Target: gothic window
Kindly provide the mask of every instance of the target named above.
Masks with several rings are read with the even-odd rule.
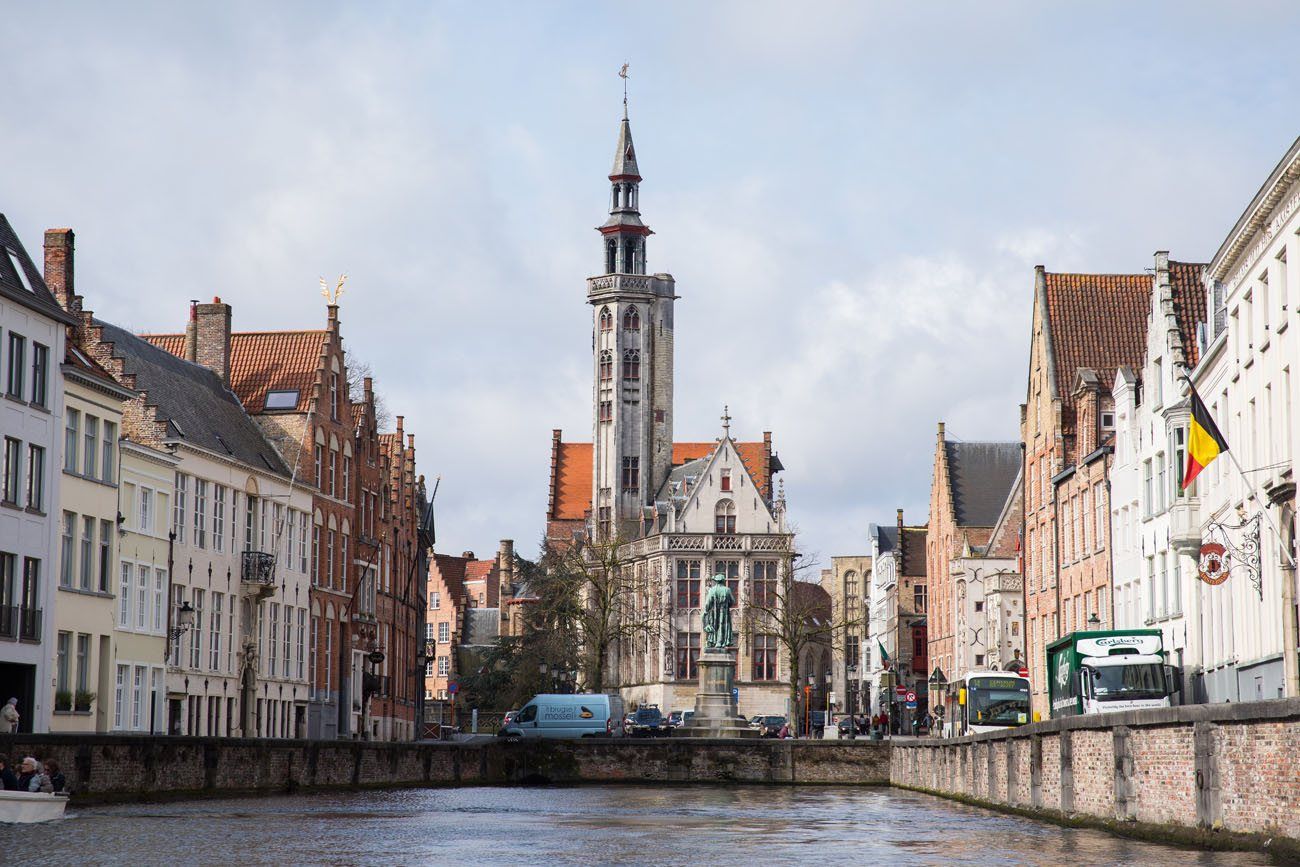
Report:
[[[625,273],[637,273],[636,262],[636,244],[635,240],[629,239],[625,242],[624,251],[624,267],[623,269]]]
[[[753,681],[771,681],[777,679],[777,636],[771,635],[755,635],[752,642],[753,646]]]
[[[602,422],[612,422],[612,401],[600,401],[599,406],[599,420]]]
[[[599,327],[601,332],[608,332],[612,330],[613,324],[613,314],[607,306],[601,309],[599,316]]]
[[[598,520],[600,537],[607,540],[610,536],[612,522],[612,508],[607,506],[603,506],[598,508]]]
[[[734,503],[730,500],[722,500],[717,503],[715,514],[716,518],[715,527],[715,532],[721,534],[734,534],[736,530],[736,509]]]
[[[740,567],[739,561],[735,560],[720,560],[715,563],[714,569],[712,574],[723,574],[726,578],[727,585],[732,592],[734,598],[738,600],[740,597],[740,585],[739,581]]]
[[[640,354],[639,350],[630,349],[624,352],[623,361],[623,376],[624,380],[633,381],[639,381],[641,375],[640,370]]]
[[[626,331],[640,331],[640,317],[637,308],[633,307],[629,307],[626,311],[623,318],[623,329]]]
[[[612,380],[613,374],[613,356],[612,352],[608,350],[603,350],[599,356],[599,378],[603,383]]]
[[[634,492],[638,490],[639,486],[639,457],[624,457],[622,463],[622,490],[625,492]]]
[[[606,246],[606,273],[612,274],[616,272],[616,264],[617,242],[612,239],[607,241]]]
[[[676,571],[677,609],[698,608],[700,604],[700,586],[701,564],[700,560],[677,560]]]
[[[774,607],[777,602],[777,561],[756,561],[753,565],[753,583],[752,604],[761,608],[767,608]]]
[[[677,637],[676,653],[677,659],[677,679],[696,679],[698,675],[698,659],[700,654],[701,634],[697,632],[678,632]]]

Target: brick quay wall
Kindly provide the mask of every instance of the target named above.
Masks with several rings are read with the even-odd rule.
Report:
[[[629,739],[567,741],[390,743],[100,735],[0,734],[0,751],[16,763],[28,755],[59,761],[76,803],[87,804],[342,789],[554,783],[686,783],[887,785],[889,781],[889,745],[879,742]]]
[[[948,739],[898,739],[892,744],[890,784],[1066,824],[1099,826],[1126,835],[1220,848],[1266,849],[1300,860],[1300,699],[1249,703],[1201,705],[1051,720],[1012,730]]]

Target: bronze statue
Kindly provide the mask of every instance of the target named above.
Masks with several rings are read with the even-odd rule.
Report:
[[[706,597],[703,614],[703,628],[706,635],[705,649],[725,649],[735,646],[735,636],[731,613],[731,609],[735,602],[734,594],[727,585],[725,576],[720,573],[714,575]]]

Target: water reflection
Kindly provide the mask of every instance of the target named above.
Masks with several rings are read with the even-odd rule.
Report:
[[[918,794],[885,789],[729,787],[618,787],[568,788],[479,788],[312,795],[70,810],[70,819],[48,826],[0,826],[0,853],[31,853],[38,864],[56,853],[59,862],[83,864],[548,864],[755,864],[858,861],[894,865],[971,863],[1030,865],[1222,865],[1267,864],[1266,857],[1251,854],[1194,852],[1121,839],[1096,831],[1067,829],[967,807]]]

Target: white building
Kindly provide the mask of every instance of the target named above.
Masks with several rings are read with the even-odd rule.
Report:
[[[47,731],[50,724],[54,683],[50,669],[54,656],[54,607],[60,512],[55,474],[62,463],[63,381],[58,369],[65,352],[65,328],[73,319],[61,308],[4,216],[0,213],[0,391],[0,508],[0,694],[0,701],[19,698],[20,731]]]
[[[1200,653],[1194,629],[1189,633],[1186,606],[1196,574],[1194,550],[1180,554],[1171,543],[1171,521],[1186,513],[1177,507],[1186,499],[1181,485],[1186,456],[1183,447],[1190,405],[1180,375],[1199,360],[1198,331],[1205,319],[1204,265],[1170,261],[1168,252],[1156,252],[1144,364],[1139,375],[1126,367],[1117,369],[1112,393],[1115,400],[1115,460],[1111,467],[1111,545],[1115,629],[1160,629],[1169,662],[1184,674],[1182,702],[1204,701],[1199,678]]]
[[[1201,472],[1191,496],[1176,504],[1170,530],[1172,547],[1192,552],[1205,542],[1224,538],[1229,549],[1241,545],[1247,533],[1233,528],[1261,513],[1251,496],[1252,489],[1265,492],[1267,514],[1286,536],[1286,546],[1294,551],[1296,427],[1294,413],[1297,364],[1296,321],[1300,304],[1300,267],[1289,267],[1289,262],[1300,258],[1300,143],[1298,139],[1272,172],[1216,252],[1206,270],[1207,344],[1192,374],[1193,382],[1232,450]],[[1246,701],[1298,695],[1295,569],[1285,568],[1282,548],[1266,520],[1262,521],[1259,572],[1250,569],[1247,552],[1230,552],[1228,573],[1222,584],[1193,581],[1187,604],[1189,645],[1200,646],[1205,694],[1209,701]],[[1246,470],[1249,486],[1232,467],[1231,456]]]
[[[119,366],[120,375],[141,391],[154,418],[137,422],[130,433],[168,449],[177,459],[170,515],[155,514],[153,521],[170,521],[172,547],[166,625],[169,640],[166,728],[172,734],[278,737],[305,736],[309,685],[308,672],[311,489],[293,484],[290,471],[227,386],[229,355],[215,357],[216,370],[179,358],[115,326],[97,322],[102,347]]]

